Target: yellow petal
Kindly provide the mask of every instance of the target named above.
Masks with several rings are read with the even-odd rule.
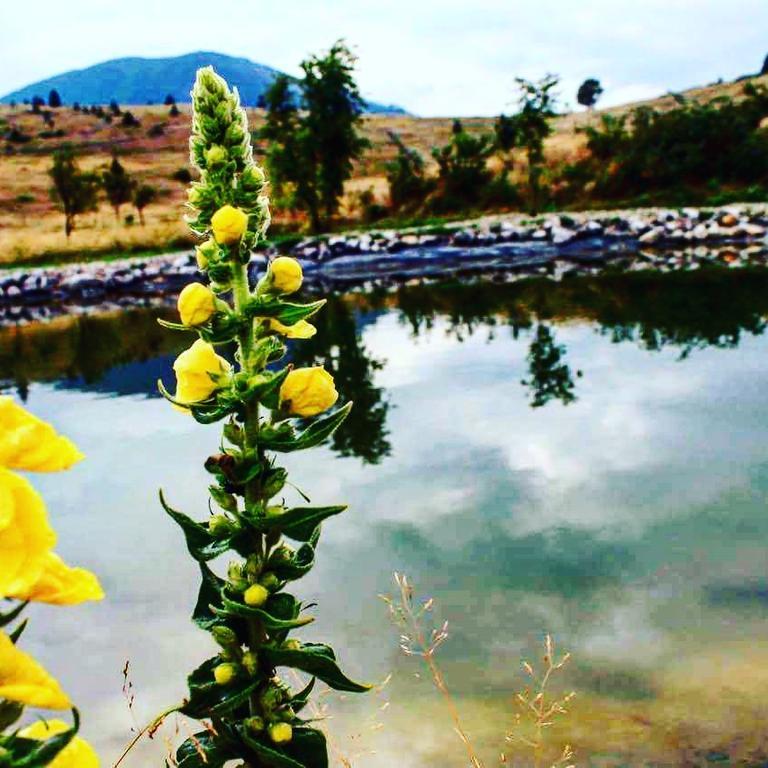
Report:
[[[289,294],[298,291],[302,284],[303,278],[303,273],[301,265],[297,260],[291,257],[281,256],[273,260],[270,264],[269,268],[273,287],[278,291],[285,294]]]
[[[82,738],[75,736],[72,740],[55,758],[52,762],[48,764],[48,768],[99,768],[98,756],[92,747]],[[23,738],[44,741],[69,729],[68,725],[62,721],[55,719],[44,721],[38,721],[21,730],[19,735]]]
[[[338,395],[333,378],[324,368],[316,366],[291,370],[283,382],[280,389],[280,404],[286,406],[291,414],[303,417],[315,416],[333,406],[338,399]]]
[[[28,481],[14,473],[0,467],[0,597],[29,589],[41,577],[47,554],[55,547],[56,535],[49,523],[43,500]]]
[[[242,210],[229,205],[225,205],[214,213],[211,219],[211,225],[214,238],[220,244],[230,245],[238,242],[241,238],[247,229],[248,223],[248,214]]]
[[[275,319],[270,319],[269,326],[271,330],[281,334],[290,339],[307,339],[312,337],[316,334],[317,328],[305,320],[301,320],[290,326],[285,325]]]
[[[33,471],[57,471],[66,469],[82,459],[83,455],[69,439],[58,434],[51,425],[37,418],[7,396],[0,396],[0,465],[13,469]]]
[[[50,709],[67,709],[71,707],[71,702],[56,680],[52,677],[30,656],[17,648],[4,633],[0,632],[0,697],[31,706]]]
[[[7,594],[10,597],[19,600],[41,602],[56,605],[74,605],[87,601],[97,601],[104,598],[104,593],[96,576],[86,569],[69,567],[56,553],[49,552],[45,558],[43,571],[39,579],[27,589]]]
[[[183,403],[196,403],[207,399],[222,385],[217,379],[228,373],[231,367],[228,361],[216,354],[212,345],[198,338],[190,348],[181,353],[175,361],[173,366],[177,379],[176,399]]]

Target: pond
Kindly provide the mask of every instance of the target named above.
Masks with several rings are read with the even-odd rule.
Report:
[[[434,597],[437,623],[447,620],[449,637],[437,656],[466,727],[487,765],[497,765],[499,752],[526,763],[503,739],[514,725],[513,693],[526,683],[521,661],[538,661],[546,632],[573,658],[555,681],[556,690],[576,690],[570,713],[551,735],[554,744],[572,743],[578,764],[701,764],[728,760],[765,765],[768,670],[768,408],[767,271],[712,269],[677,274],[637,273],[547,281],[442,283],[333,297],[318,320],[319,334],[295,351],[298,362],[320,361],[333,371],[344,399],[355,399],[354,414],[326,448],[290,457],[287,467],[314,504],[348,502],[349,511],[325,525],[317,564],[297,593],[319,604],[317,621],[301,636],[333,643],[352,678],[390,682],[370,695],[326,698],[334,752],[357,766],[465,766],[465,755],[440,697],[418,659],[404,657],[380,594],[393,594],[392,572],[407,573],[419,595]],[[184,675],[211,653],[210,639],[188,622],[199,580],[179,531],[158,506],[157,490],[162,487],[173,506],[204,518],[207,477],[201,461],[217,447],[217,427],[200,427],[156,396],[156,378],[172,383],[171,361],[187,341],[155,324],[171,311],[141,309],[0,329],[0,378],[5,388],[76,441],[88,459],[69,473],[35,478],[48,503],[65,559],[99,573],[108,596],[104,603],[69,609],[36,606],[24,645],[54,672],[83,711],[85,735],[100,749],[104,765],[112,765],[137,726],[185,695]],[[131,753],[124,766],[161,765],[176,726],[173,721]],[[126,661],[131,689],[123,692]]]

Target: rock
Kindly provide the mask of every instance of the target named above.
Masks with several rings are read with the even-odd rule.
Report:
[[[661,241],[662,235],[660,231],[656,229],[651,229],[645,233],[638,238],[638,242],[642,244],[652,244]]]
[[[576,233],[572,230],[563,227],[555,226],[550,230],[550,238],[553,243],[557,245],[569,242],[574,238]]]
[[[723,227],[729,228],[734,227],[739,223],[738,217],[733,213],[728,212],[722,215],[719,219],[719,224]]]

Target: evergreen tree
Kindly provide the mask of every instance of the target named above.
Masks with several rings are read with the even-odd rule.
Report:
[[[48,106],[52,108],[56,108],[61,107],[62,104],[60,96],[56,89],[52,89],[49,94],[48,99]]]
[[[424,201],[432,187],[431,180],[426,178],[424,159],[417,150],[407,147],[396,133],[390,131],[388,136],[397,149],[397,155],[395,159],[387,164],[387,178],[389,185],[391,206],[396,210],[418,207]]]
[[[120,207],[124,204],[131,202],[133,195],[135,184],[118,159],[114,154],[109,168],[102,173],[102,183],[107,197],[115,212],[116,219],[119,221],[120,215]]]
[[[50,191],[52,199],[61,206],[65,216],[65,232],[68,239],[75,227],[76,216],[97,208],[98,187],[99,181],[97,174],[84,172],[79,170],[73,150],[68,146],[64,146],[53,154],[53,165],[49,171],[53,184]]]
[[[471,206],[477,207],[480,203],[483,193],[492,178],[492,174],[487,165],[488,159],[494,151],[494,141],[491,135],[471,135],[463,130],[452,134],[450,142],[441,148],[433,148],[432,154],[439,167],[438,192],[436,203],[439,210],[456,210]]]

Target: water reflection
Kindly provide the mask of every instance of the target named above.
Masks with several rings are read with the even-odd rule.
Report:
[[[351,510],[325,529],[318,564],[301,585],[307,600],[320,602],[319,620],[304,637],[336,644],[351,675],[377,681],[394,671],[384,729],[378,736],[359,725],[375,715],[381,700],[361,697],[332,705],[331,729],[344,754],[354,753],[345,734],[379,751],[352,762],[366,768],[457,766],[459,749],[439,701],[408,659],[398,657],[396,635],[375,595],[391,589],[391,571],[406,571],[451,624],[451,638],[441,651],[446,674],[487,765],[495,765],[511,710],[508,698],[520,683],[519,664],[550,630],[576,658],[565,684],[579,690],[566,737],[576,743],[580,763],[619,764],[703,764],[716,753],[754,765],[765,752],[768,608],[765,593],[768,479],[767,348],[763,319],[768,313],[766,276],[726,272],[688,276],[631,275],[548,283],[410,286],[394,292],[333,298],[312,344],[296,353],[331,366],[348,396],[370,403],[351,433],[328,451],[288,457],[288,466],[317,505],[344,498]],[[176,507],[202,518],[207,478],[199,463],[217,439],[216,430],[200,428],[153,397],[155,366],[166,369],[184,339],[156,328],[150,314],[17,330],[0,343],[4,379],[29,384],[30,406],[76,440],[89,458],[65,477],[42,476],[40,486],[56,519],[62,554],[102,575],[108,598],[102,605],[36,614],[26,642],[83,706],[86,733],[111,761],[130,737],[130,718],[120,694],[120,669],[131,658],[141,722],[183,695],[183,675],[210,652],[207,638],[187,623],[198,580],[178,534],[158,509],[155,490],[162,485]],[[577,397],[564,409],[555,397],[547,407],[531,408],[536,391],[518,383],[531,380],[531,343],[541,339],[541,393],[565,392]],[[141,747],[126,767],[163,764],[160,738]],[[573,387],[552,385],[548,372],[567,366]],[[92,336],[117,320],[126,338],[105,329],[109,344]],[[77,655],[77,666],[61,660]]]

